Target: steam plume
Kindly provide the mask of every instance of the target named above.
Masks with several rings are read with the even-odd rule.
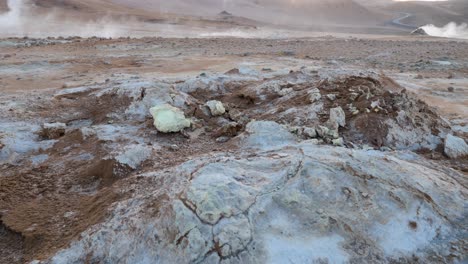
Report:
[[[120,24],[108,16],[104,16],[97,20],[65,20],[58,15],[53,9],[46,14],[42,14],[39,20],[35,14],[32,6],[28,0],[7,0],[9,11],[0,15],[0,32],[2,36],[15,37],[19,37],[27,35],[34,37],[55,36],[74,36],[89,37],[93,36],[102,37],[114,37],[127,35],[123,26],[133,21],[123,21]]]
[[[21,18],[24,5],[25,7],[23,0],[8,0],[7,2],[8,8],[9,6],[9,11],[3,14],[0,14],[0,30],[5,33],[9,34],[21,31]]]
[[[431,36],[441,37],[454,38],[468,39],[468,25],[465,23],[458,25],[456,23],[452,22],[443,27],[439,27],[432,25],[427,25],[422,27],[427,34]]]

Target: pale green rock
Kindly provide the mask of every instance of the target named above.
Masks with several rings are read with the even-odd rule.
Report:
[[[154,119],[154,125],[158,131],[165,133],[178,132],[185,128],[190,127],[191,123],[190,120],[186,119],[184,113],[179,109],[167,104],[159,105],[151,108],[150,112]]]

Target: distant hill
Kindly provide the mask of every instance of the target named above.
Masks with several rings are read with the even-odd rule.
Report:
[[[163,0],[112,0],[113,3],[124,5],[134,8],[147,9],[151,9],[163,12],[168,12],[195,15],[214,15],[219,13],[220,11],[225,10],[235,15],[239,15],[265,22],[282,24],[283,23],[308,24],[314,23],[335,24],[366,24],[370,23],[375,24],[382,20],[380,15],[374,13],[352,0],[322,0],[300,1],[270,0],[241,0],[231,1],[209,0],[173,0],[169,1]]]
[[[449,22],[466,23],[468,22],[468,1],[464,0],[459,1],[431,3],[419,2],[400,2],[390,5],[387,9],[388,11],[397,12],[405,12],[413,15],[401,22],[417,26],[429,24],[434,24],[438,26],[442,26],[448,24]]]

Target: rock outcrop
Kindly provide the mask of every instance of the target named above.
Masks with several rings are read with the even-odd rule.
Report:
[[[449,172],[417,155],[406,152],[383,153],[378,151],[353,150],[305,143],[294,144],[281,126],[271,122],[255,122],[249,124],[245,135],[241,135],[243,151],[233,154],[221,153],[205,156],[172,168],[142,174],[143,186],[136,185],[136,191],[132,197],[117,204],[108,220],[84,233],[80,239],[45,263],[80,263],[88,260],[93,262],[152,263],[282,263],[290,261],[297,263],[379,263],[412,262],[415,258],[424,263],[447,263],[461,258],[467,249],[464,239],[466,233],[463,227],[467,190],[456,180],[463,176],[454,171]],[[273,130],[277,136],[265,138],[266,132]]]
[[[305,71],[276,74],[272,77],[242,70],[235,74],[204,74],[185,82],[133,79],[123,82],[107,82],[103,88],[63,90],[48,104],[40,104],[37,120],[46,115],[57,116],[55,104],[66,104],[59,117],[67,123],[67,134],[53,141],[39,137],[40,126],[22,122],[0,123],[1,134],[0,165],[5,167],[0,198],[11,203],[2,203],[2,224],[26,238],[25,243],[39,237],[42,245],[22,245],[29,260],[40,258],[35,264],[96,263],[365,263],[444,263],[463,262],[467,251],[465,223],[468,191],[464,172],[450,164],[463,163],[462,139],[452,138],[453,131],[435,111],[416,97],[402,89],[389,89],[378,76],[343,75],[322,77]],[[458,157],[450,160],[442,155],[445,141],[445,154]],[[25,185],[30,192],[24,199]],[[153,117],[155,129],[151,124],[150,113]],[[213,102],[211,109],[204,102]],[[19,164],[32,168],[23,170]]]

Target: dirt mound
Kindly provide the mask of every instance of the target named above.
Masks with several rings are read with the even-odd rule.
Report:
[[[322,83],[320,88],[328,93],[332,93],[336,96],[336,100],[332,101],[327,101],[326,108],[331,108],[339,106],[345,110],[348,127],[343,130],[346,140],[355,144],[369,144],[373,146],[380,147],[385,146],[393,148],[401,148],[401,143],[399,138],[389,137],[389,132],[390,126],[395,126],[400,123],[402,131],[413,130],[418,130],[423,134],[419,136],[427,135],[437,137],[441,136],[441,130],[448,129],[437,113],[425,103],[403,89],[399,91],[394,91],[384,86],[382,82],[376,79],[363,77],[352,76],[331,83],[327,82]],[[406,147],[412,148],[411,141]]]
[[[348,146],[359,146],[368,145],[379,148],[386,147],[393,149],[428,149],[435,150],[442,143],[443,133],[448,127],[433,109],[398,85],[387,77],[383,76],[373,78],[356,76],[342,77],[333,80],[316,78],[299,72],[294,72],[280,78],[263,80],[259,82],[244,83],[232,82],[223,83],[223,91],[204,90],[199,89],[189,94],[201,101],[220,100],[228,105],[229,120],[244,125],[250,120],[271,120],[292,127],[316,127],[325,125],[329,117],[330,109],[340,107],[345,111],[347,125],[339,130]],[[408,133],[413,136],[407,138]],[[296,81],[303,78],[301,82]]]

